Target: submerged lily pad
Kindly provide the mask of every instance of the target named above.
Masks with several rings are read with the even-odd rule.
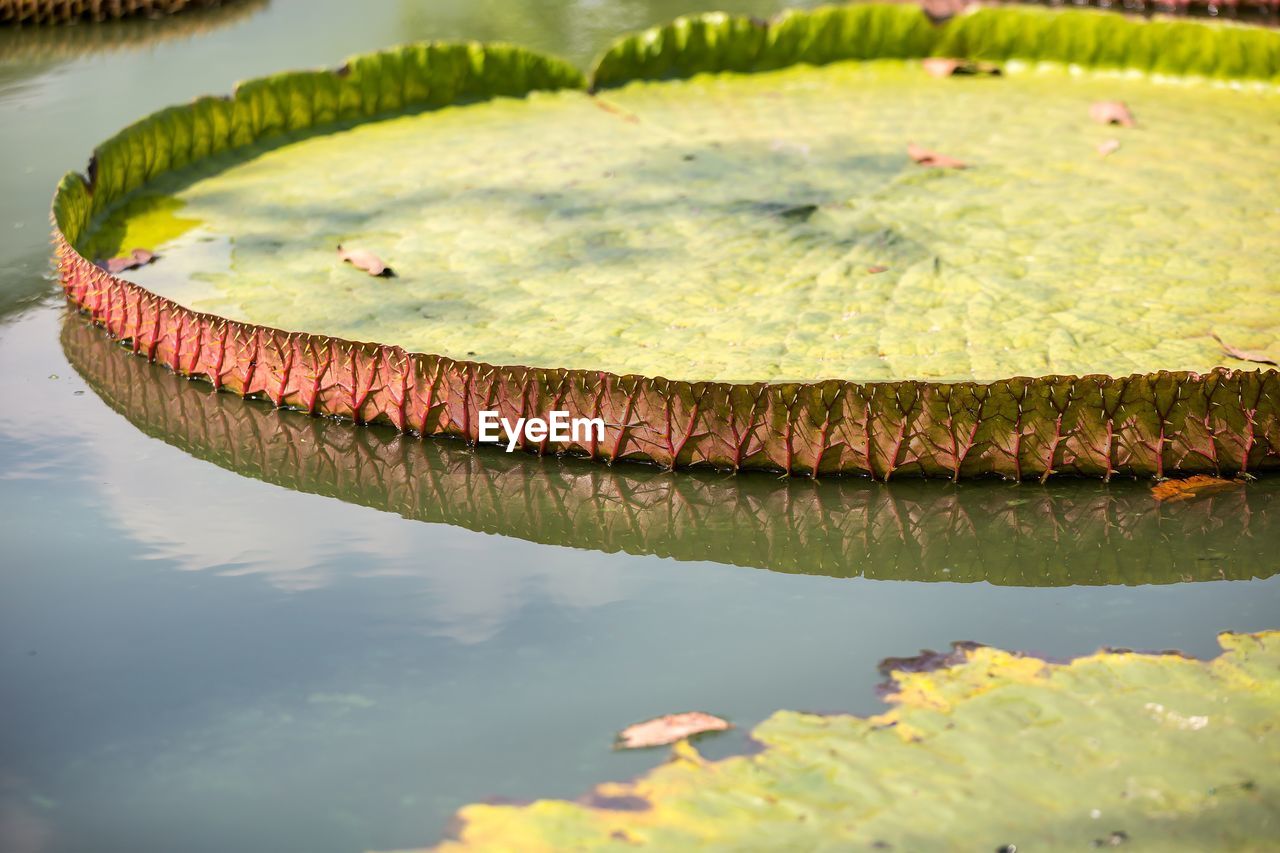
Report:
[[[871,718],[778,712],[752,733],[765,747],[756,754],[709,762],[687,743],[676,747],[671,761],[631,783],[605,783],[578,803],[544,799],[525,806],[471,805],[459,812],[459,836],[436,850],[740,850],[749,849],[830,850],[1080,850],[1128,842],[1137,850],[1261,850],[1275,834],[1276,795],[1280,785],[1280,632],[1219,635],[1225,653],[1206,663],[1177,655],[1102,652],[1059,665],[986,647],[960,646],[936,668],[907,666],[891,670],[890,711]]]

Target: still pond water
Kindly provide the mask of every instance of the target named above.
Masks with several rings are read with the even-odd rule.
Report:
[[[609,749],[616,729],[658,713],[699,708],[732,718],[740,730],[702,743],[713,756],[744,748],[744,731],[777,708],[875,713],[878,660],[964,639],[1068,657],[1107,645],[1213,654],[1217,630],[1276,627],[1280,609],[1280,484],[1274,479],[1190,505],[1155,507],[1142,484],[811,483],[595,467],[403,439],[376,429],[357,431],[221,396],[123,355],[63,307],[48,273],[47,201],[60,174],[84,163],[94,143],[148,111],[279,69],[334,64],[344,55],[417,39],[505,39],[587,62],[613,36],[699,7],[695,2],[279,0],[241,3],[212,15],[0,38],[0,750],[0,851],[346,852],[425,845],[437,839],[457,806],[485,798],[575,797],[597,781],[629,777],[663,760],[663,752],[619,753]],[[763,1],[713,4],[763,15],[775,6]]]

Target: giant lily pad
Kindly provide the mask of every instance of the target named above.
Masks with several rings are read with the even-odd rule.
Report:
[[[1280,774],[1280,632],[1220,635],[1224,653],[1207,663],[1178,656],[1103,652],[1059,665],[990,648],[959,646],[951,656],[889,662],[891,711],[869,718],[778,712],[753,732],[764,748],[756,754],[709,762],[690,745],[677,746],[671,761],[632,783],[605,783],[578,803],[543,799],[525,806],[471,805],[460,811],[458,840],[442,843],[437,850],[800,850],[1079,850],[1120,845],[1137,850],[1262,850],[1274,839]]]
[[[1270,117],[1280,110],[1280,35],[1262,30],[1020,10],[984,10],[935,29],[916,8],[866,6],[789,15],[769,24],[717,15],[690,19],[620,42],[598,62],[590,95],[569,66],[513,49],[427,46],[352,61],[341,72],[288,75],[243,86],[231,102],[207,101],[152,117],[101,148],[88,183],[69,176],[54,207],[65,238],[64,275],[70,295],[147,355],[235,390],[307,409],[475,438],[477,409],[532,413],[560,407],[610,422],[607,440],[554,447],[596,457],[821,472],[1041,475],[1063,470],[1089,473],[1244,470],[1273,464],[1277,376],[1230,354],[1280,346],[1280,256],[1266,244],[1280,168]],[[1090,103],[1123,99],[1142,117],[1128,144],[1104,160],[1094,151],[1112,131],[1088,121]],[[141,246],[161,254],[164,262],[118,279],[79,280],[78,256],[106,257]],[[1012,61],[1001,79],[933,79],[915,58],[932,54]],[[366,277],[335,261],[337,244],[374,252],[399,274],[394,282]],[[972,164],[966,171],[922,170],[905,152],[912,141]],[[1161,74],[1117,76],[1116,67]]]
[[[122,0],[0,0],[0,25],[27,25],[72,24],[80,22],[98,22],[134,16],[158,17],[191,9],[200,10],[221,5],[223,0]],[[236,0],[227,0],[227,5],[236,5]]]
[[[190,39],[246,19],[263,10],[270,0],[228,0],[215,4],[183,4],[182,15],[159,15],[161,11],[177,11],[182,0],[167,0],[168,10],[156,9],[157,2],[133,2],[139,19],[123,25],[93,26],[45,26],[41,24],[77,21],[75,3],[62,0],[0,0],[0,58],[6,64],[23,63],[28,72],[47,61],[76,59],[91,55],[141,49],[180,39]],[[109,5],[119,12],[128,11],[118,2]],[[103,13],[113,10],[100,1],[97,5]]]
[[[642,466],[598,466],[587,462],[490,451],[480,456],[457,443],[405,441],[388,429],[353,430],[340,423],[273,408],[260,401],[229,399],[144,360],[120,358],[106,334],[72,316],[63,324],[62,343],[66,357],[97,395],[144,433],[236,473],[294,490],[315,493],[430,523],[443,523],[544,544],[728,564],[808,575],[1035,587],[1235,580],[1270,576],[1280,568],[1273,544],[1280,526],[1280,478],[1270,477],[1192,501],[1161,503],[1139,483],[1093,483],[1070,480],[1017,487],[995,482],[964,483],[950,488],[909,480],[886,485],[850,479],[820,484],[765,475],[729,478],[710,472],[669,473]]]

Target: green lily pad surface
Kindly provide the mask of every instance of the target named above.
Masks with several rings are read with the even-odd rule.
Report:
[[[1166,655],[1103,652],[1059,665],[986,647],[959,647],[950,655],[887,662],[893,709],[871,718],[778,712],[752,733],[764,748],[756,754],[709,762],[688,744],[677,745],[673,760],[634,782],[603,784],[578,803],[545,799],[526,805],[471,805],[460,811],[459,837],[438,850],[760,850],[1085,850],[1117,846],[1140,851],[1272,850],[1279,817],[1276,792],[1280,782],[1280,632],[1219,635],[1225,653],[1209,662]]]
[[[1001,77],[933,78],[915,61],[879,60],[624,85],[593,96],[574,90],[450,107],[215,157],[153,183],[101,221],[85,252],[99,258],[144,246],[162,257],[128,277],[181,305],[238,320],[495,363],[594,369],[701,380],[994,379],[1016,375],[1130,373],[1249,365],[1226,354],[1214,335],[1241,351],[1280,352],[1280,205],[1280,94],[1271,83],[1236,84],[1012,63]],[[372,278],[337,259],[338,243],[375,252],[397,272],[395,279]],[[1138,119],[1133,129],[1091,122],[1090,104],[1102,100],[1123,100]],[[906,155],[910,142],[969,163],[965,170],[925,168]],[[1110,139],[1121,147],[1106,157],[1097,148]]]

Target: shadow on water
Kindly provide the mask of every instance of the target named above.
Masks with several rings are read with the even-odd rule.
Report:
[[[141,431],[224,469],[300,492],[317,494],[426,522],[443,523],[538,543],[834,577],[989,583],[1004,586],[1135,585],[1270,577],[1276,570],[1274,547],[1280,525],[1280,480],[1272,478],[1188,503],[1158,504],[1144,483],[1063,480],[1046,485],[905,481],[883,484],[862,480],[813,481],[711,472],[668,472],[641,466],[606,467],[576,460],[468,448],[457,441],[410,438],[379,427],[360,428],[218,393],[119,350],[106,334],[77,315],[67,315],[60,338],[68,360],[97,394]]]

